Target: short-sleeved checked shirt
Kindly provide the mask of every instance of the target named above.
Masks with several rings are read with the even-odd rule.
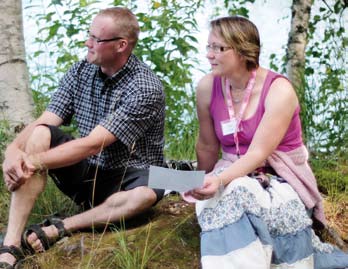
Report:
[[[111,77],[105,76],[97,65],[90,64],[85,60],[77,63],[65,74],[52,98],[47,110],[57,115],[63,119],[64,124],[68,124],[74,115],[81,137],[87,136],[97,125],[101,125],[114,135],[118,139],[114,143],[105,148],[100,155],[89,156],[88,161],[93,165],[97,165],[102,169],[113,169],[125,167],[147,168],[151,165],[163,165],[165,101],[163,87],[159,79],[150,69],[135,56],[131,55],[125,66]]]

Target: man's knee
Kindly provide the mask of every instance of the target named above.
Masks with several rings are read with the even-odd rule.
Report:
[[[130,212],[140,212],[146,209],[151,207],[157,200],[157,196],[155,192],[151,189],[144,186],[140,186],[133,189],[126,191],[114,194],[107,198],[105,202],[108,207],[114,207],[121,206],[120,201],[124,200],[124,205],[128,206],[127,207]]]
[[[157,200],[157,196],[155,192],[151,189],[147,187],[143,186],[140,186],[128,191],[129,193],[129,202],[130,210],[134,212],[139,213],[150,208],[155,204]]]
[[[46,126],[42,125],[37,125],[28,139],[25,150],[28,153],[33,153],[45,151],[49,149],[50,147],[51,138],[51,134],[50,129]]]
[[[150,206],[154,204],[155,203],[157,199],[157,195],[156,194],[152,189],[145,186],[140,186],[130,191],[134,191],[132,193],[132,198],[136,199],[140,199]]]

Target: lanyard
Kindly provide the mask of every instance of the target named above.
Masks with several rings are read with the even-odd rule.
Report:
[[[232,99],[230,89],[230,82],[226,77],[225,81],[226,101],[230,119],[231,120],[235,118],[236,120],[236,130],[234,133],[234,141],[236,146],[237,156],[239,156],[240,155],[239,144],[238,134],[239,126],[246,108],[247,107],[252,90],[255,84],[256,72],[256,70],[253,70],[250,77],[246,87],[245,90],[245,94],[238,115],[235,115]]]

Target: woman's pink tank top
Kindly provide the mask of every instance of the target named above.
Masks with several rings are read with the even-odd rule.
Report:
[[[229,119],[228,109],[224,99],[223,90],[220,77],[215,77],[214,79],[210,107],[210,111],[214,124],[215,132],[224,152],[229,153],[236,154],[236,149],[233,134],[223,136],[221,126],[221,122]],[[250,144],[260,122],[265,110],[264,105],[265,99],[272,83],[275,79],[283,76],[274,72],[269,70],[264,83],[257,109],[254,115],[246,120],[242,120],[241,123],[242,130],[238,133],[240,153],[245,154]],[[284,137],[276,149],[285,152],[295,149],[303,144],[302,137],[302,129],[299,115],[300,107],[298,107],[295,111],[289,127]]]

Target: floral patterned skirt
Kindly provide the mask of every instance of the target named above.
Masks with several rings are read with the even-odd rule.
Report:
[[[311,228],[312,222],[304,205],[292,187],[280,178],[275,176],[271,178],[268,187],[262,187],[258,180],[246,176],[234,180],[220,193],[216,194],[212,199],[196,202],[196,211],[201,229],[201,263],[203,269],[224,269],[239,269],[294,268],[298,269],[325,268],[348,268],[348,255],[332,245],[321,242]]]

